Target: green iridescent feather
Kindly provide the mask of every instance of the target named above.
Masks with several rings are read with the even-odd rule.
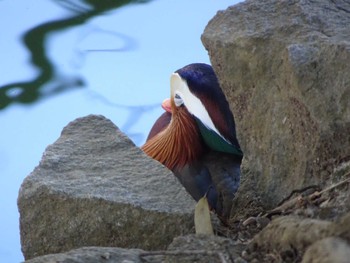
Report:
[[[243,153],[241,149],[231,144],[225,140],[218,134],[214,131],[210,129],[209,129],[197,118],[195,118],[199,128],[202,137],[207,146],[213,150],[232,154],[240,156],[243,156]]]

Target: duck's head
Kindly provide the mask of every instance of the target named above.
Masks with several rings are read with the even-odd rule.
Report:
[[[167,117],[171,112],[171,120],[165,121],[160,125],[158,133],[153,131],[155,135],[146,142],[142,149],[150,156],[166,165],[168,168],[173,169],[200,158],[201,154],[208,148],[214,150],[233,154],[241,158],[243,154],[240,148],[236,135],[234,119],[229,107],[229,105],[220,87],[216,76],[211,66],[203,63],[195,63],[184,67],[178,70],[171,75],[170,84],[171,88],[170,99],[164,101],[162,105],[167,112]]]

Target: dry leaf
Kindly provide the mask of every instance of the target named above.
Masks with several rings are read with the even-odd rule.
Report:
[[[206,197],[204,195],[198,202],[195,208],[194,221],[196,234],[213,234],[213,229],[211,221],[210,212],[208,202]]]

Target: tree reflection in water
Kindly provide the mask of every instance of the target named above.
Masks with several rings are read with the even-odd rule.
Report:
[[[31,29],[22,36],[22,42],[28,50],[30,54],[30,64],[37,69],[38,73],[36,77],[31,80],[11,83],[6,85],[0,86],[0,110],[5,108],[14,103],[30,104],[59,93],[77,88],[81,88],[85,86],[83,80],[80,76],[70,77],[60,75],[47,54],[46,45],[50,34],[55,33],[76,26],[83,24],[90,19],[126,5],[145,3],[150,1],[141,1],[119,0],[115,1],[109,0],[87,0],[83,1],[63,0],[55,0],[53,1],[71,12],[75,15],[63,19],[46,22]],[[107,50],[87,50],[86,52],[98,51],[111,52],[120,52],[132,49],[135,45],[132,39],[127,36],[113,32],[113,34],[122,39],[124,43],[122,48]],[[152,106],[140,106],[137,112],[143,111],[147,108]],[[134,107],[130,107],[131,112],[135,112]]]

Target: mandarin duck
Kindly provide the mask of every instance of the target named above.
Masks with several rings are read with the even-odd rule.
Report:
[[[171,91],[170,98],[161,103],[165,111],[154,124],[142,149],[146,154],[163,164],[172,171],[191,196],[197,201],[206,195],[210,209],[215,211],[223,223],[228,221],[232,205],[232,200],[240,182],[240,167],[243,154],[236,136],[235,124],[233,115],[225,96],[220,88],[218,80],[211,66],[203,63],[194,63],[181,68],[171,75]]]

